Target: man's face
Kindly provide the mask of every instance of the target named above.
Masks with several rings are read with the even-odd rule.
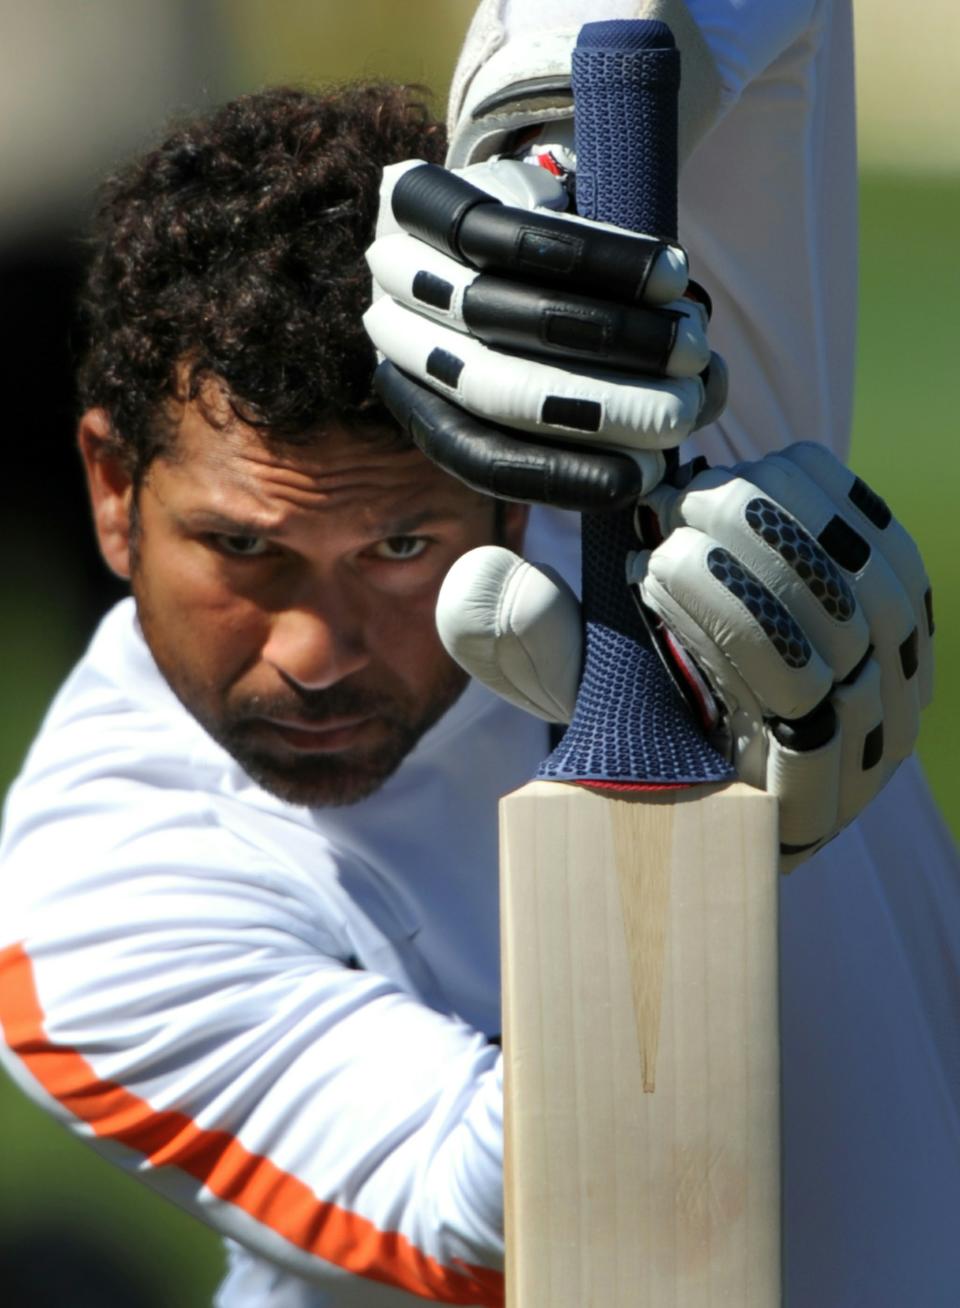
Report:
[[[261,786],[291,803],[315,806],[353,803],[379,788],[421,736],[459,696],[467,678],[442,649],[434,627],[434,604],[444,575],[459,554],[494,537],[494,505],[434,468],[417,450],[400,451],[338,430],[323,433],[312,448],[267,445],[255,430],[237,421],[224,430],[210,426],[195,402],[184,409],[172,457],[155,459],[136,496],[138,521],[124,561],[103,544],[108,563],[130,576],[144,636],[164,676],[185,706]],[[506,542],[519,548],[523,512],[512,508],[507,515]],[[104,543],[95,473],[91,474],[95,511]]]

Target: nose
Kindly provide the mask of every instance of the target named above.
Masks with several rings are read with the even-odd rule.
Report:
[[[369,661],[361,616],[348,605],[327,598],[321,607],[315,604],[288,608],[274,615],[267,641],[262,650],[262,658],[285,677],[306,689],[326,689],[365,667]]]

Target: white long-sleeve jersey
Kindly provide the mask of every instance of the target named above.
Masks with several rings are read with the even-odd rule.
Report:
[[[545,728],[473,685],[375,796],[346,810],[296,810],[260,791],[184,711],[156,670],[127,601],[110,614],[56,701],[8,799],[0,858],[0,1018],[3,1061],[23,1089],[103,1153],[228,1236],[232,1266],[217,1301],[225,1308],[388,1308],[423,1300],[469,1305],[502,1303],[501,1113],[496,878],[495,799],[529,777],[545,750]],[[960,1284],[960,1036],[960,881],[956,859],[915,765],[907,765],[860,820],[782,885],[782,1010],[786,1287],[791,1308],[956,1308]],[[713,341],[731,364],[731,406],[701,443],[712,458],[753,457],[796,439],[820,438],[842,455],[849,425],[855,273],[851,55],[847,7],[823,0],[690,0],[722,76],[722,115],[684,171],[680,232],[716,302]],[[528,553],[576,571],[576,527],[559,514],[535,513]],[[582,19],[616,11],[583,0]],[[508,38],[524,40],[515,1]]]
[[[348,809],[323,813],[289,806],[259,790],[183,709],[153,664],[128,599],[106,617],[86,656],[61,691],[9,797],[2,845],[0,1007],[9,1067],[25,1089],[105,1152],[245,1246],[316,1284],[315,1297],[299,1288],[290,1302],[378,1305],[409,1302],[409,1294],[456,1304],[494,1304],[501,1298],[500,1088],[498,990],[495,803],[499,791],[525,781],[546,749],[545,729],[473,685],[374,797]],[[249,1285],[247,1264],[231,1302],[274,1303]]]

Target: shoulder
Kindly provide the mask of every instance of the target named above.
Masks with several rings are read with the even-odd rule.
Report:
[[[119,915],[128,928],[139,913],[147,922],[156,911],[201,920],[208,911],[221,924],[230,920],[291,925],[313,948],[333,946],[321,924],[325,916],[336,918],[340,910],[321,911],[325,887],[336,887],[346,857],[312,826],[299,840],[293,828],[304,826],[298,812],[258,791],[238,767],[181,706],[157,670],[137,630],[132,602],[127,600],[106,616],[86,653],[58,694],[7,800],[0,853],[0,901],[9,939],[25,933],[39,918],[74,923],[93,914],[112,921]]]

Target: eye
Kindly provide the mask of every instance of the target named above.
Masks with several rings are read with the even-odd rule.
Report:
[[[219,533],[211,538],[217,549],[232,557],[239,558],[255,558],[261,556],[269,551],[269,543],[261,536],[242,534],[232,535]]]
[[[428,546],[429,540],[424,537],[409,535],[397,535],[377,542],[372,551],[378,558],[391,561],[407,561],[419,557]]]

